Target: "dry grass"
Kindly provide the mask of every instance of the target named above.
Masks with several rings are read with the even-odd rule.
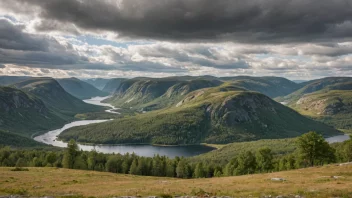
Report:
[[[23,194],[33,196],[40,196],[49,195],[56,196],[87,197],[91,196],[98,197],[127,196],[125,195],[137,196],[159,195],[163,193],[173,195],[191,195],[197,192],[205,191],[211,195],[227,195],[237,197],[257,197],[265,195],[303,195],[306,197],[352,197],[352,166],[331,166],[311,168],[283,172],[233,177],[228,177],[205,179],[191,179],[187,180],[183,179],[164,178],[124,175],[89,171],[47,168],[29,168],[29,171],[15,172],[8,168],[0,168],[0,195],[5,194]],[[271,181],[271,177],[281,177],[288,180],[284,182],[277,182]],[[330,176],[341,176],[341,178],[334,179]]]

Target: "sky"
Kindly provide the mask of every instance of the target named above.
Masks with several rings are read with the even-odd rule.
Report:
[[[331,76],[352,76],[352,0],[207,0],[33,0],[0,0],[0,75],[22,76],[23,75],[38,76],[95,78],[134,77],[141,76],[156,77],[190,75],[236,76],[240,75],[259,76],[279,76],[294,80],[305,80]]]

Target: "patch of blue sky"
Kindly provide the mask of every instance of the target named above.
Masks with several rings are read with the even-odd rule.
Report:
[[[0,13],[0,19],[3,18],[3,19],[7,19],[14,23],[18,23],[19,22],[15,17],[8,15],[1,15]]]
[[[106,39],[102,38],[100,38],[88,35],[79,35],[81,36],[77,36],[74,38],[85,43],[87,43],[90,45],[95,45],[99,46],[104,45],[110,45],[116,47],[122,48],[126,48],[131,45],[141,45],[150,44],[154,42],[140,41],[133,41],[119,42]]]
[[[339,56],[341,58],[347,58],[352,57],[352,54],[347,54]]]
[[[302,61],[311,61],[311,58],[307,56],[301,55],[286,55],[272,54],[268,53],[266,54],[262,53],[264,54],[257,54],[254,56],[260,59],[264,59],[272,57],[272,58],[283,59],[287,59],[300,61],[304,62]]]

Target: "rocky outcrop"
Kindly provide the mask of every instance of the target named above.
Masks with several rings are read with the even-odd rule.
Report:
[[[346,110],[347,108],[342,99],[338,97],[327,97],[319,99],[318,99],[312,95],[308,95],[299,99],[296,103],[296,104],[300,109],[304,109],[305,111],[309,111],[313,112],[318,115],[334,115]]]
[[[237,95],[229,96],[224,99],[222,103],[218,104],[214,104],[207,107],[207,112],[210,116],[212,120],[228,126],[233,126],[240,123],[256,121],[260,121],[259,114],[264,111],[274,115],[277,113],[274,107],[273,101],[269,98],[261,94],[257,94],[252,92],[244,92]]]

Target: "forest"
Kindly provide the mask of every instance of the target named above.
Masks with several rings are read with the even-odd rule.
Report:
[[[352,139],[346,141],[341,143],[328,144],[321,135],[315,132],[309,132],[299,137],[295,142],[297,148],[294,152],[280,155],[274,154],[270,148],[264,147],[252,152],[250,151],[242,152],[226,163],[203,163],[200,159],[198,162],[187,159],[189,158],[177,157],[172,159],[165,156],[143,157],[133,154],[105,154],[94,151],[81,151],[74,140],[70,141],[66,149],[57,151],[51,151],[46,149],[38,150],[21,150],[4,147],[0,149],[0,166],[16,167],[15,171],[28,170],[28,167],[52,167],[74,169],[101,171],[116,173],[137,175],[167,177],[188,178],[202,178],[228,176],[240,175],[288,170],[334,163],[347,162],[352,160]]]

